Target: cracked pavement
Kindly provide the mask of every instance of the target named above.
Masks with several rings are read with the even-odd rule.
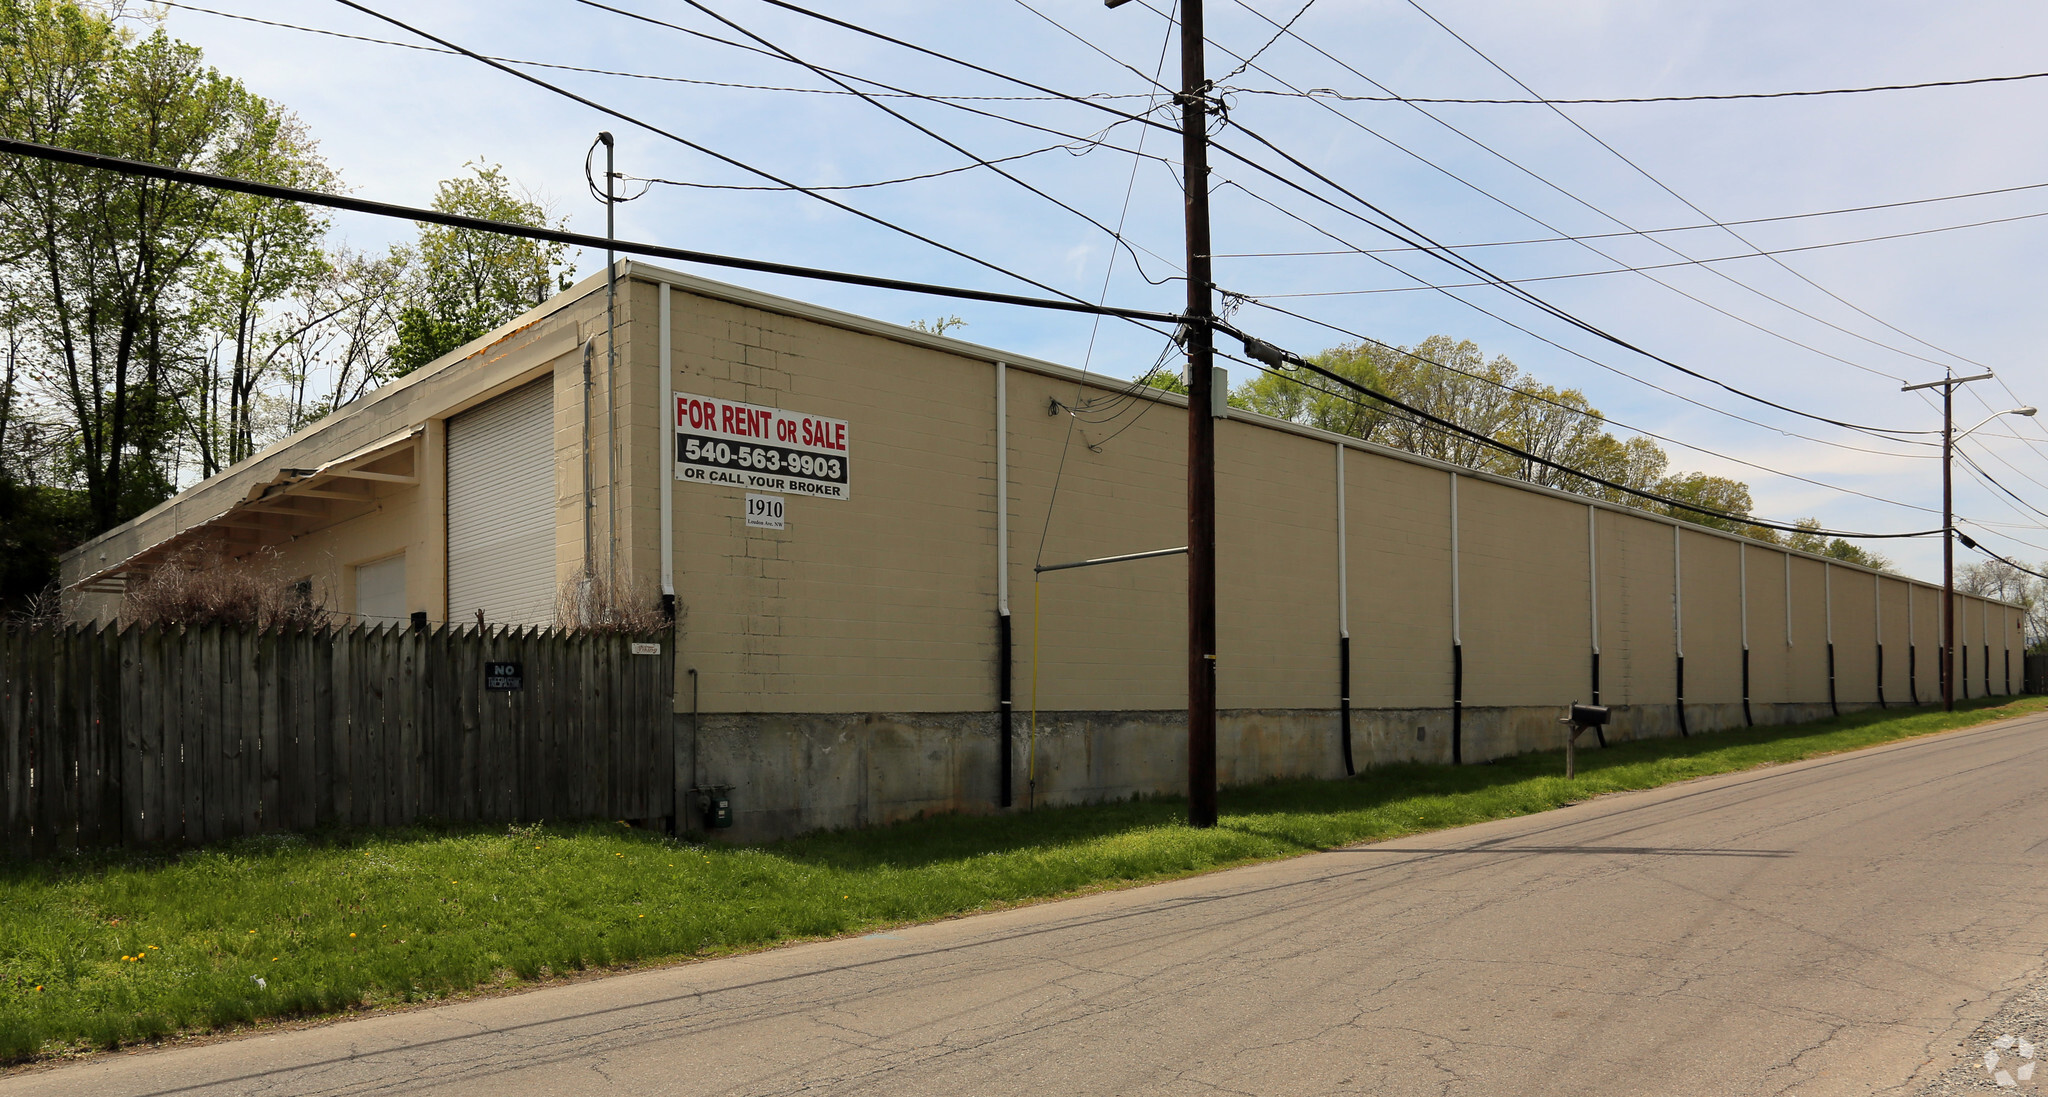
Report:
[[[1902,1095],[1998,1090],[1981,1066],[1983,1039],[2039,1023],[2048,994],[2048,765],[2048,717],[2041,716],[1787,766],[1602,798],[1557,811],[1006,912],[190,1047],[128,1052],[0,1077],[0,1096],[423,1094],[505,1097],[572,1092],[697,1095],[868,1094],[1160,1094]]]

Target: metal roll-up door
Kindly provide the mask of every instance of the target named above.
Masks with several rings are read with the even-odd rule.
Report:
[[[479,608],[490,624],[545,625],[553,621],[555,598],[555,473],[553,440],[552,379],[525,386],[449,419],[447,434],[448,613],[452,623],[473,623]]]

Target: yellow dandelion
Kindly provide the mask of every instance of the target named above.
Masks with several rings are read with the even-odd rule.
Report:
[[[252,935],[256,933],[257,931],[253,929],[252,929],[247,932]]]
[[[37,992],[40,992],[44,990],[43,985],[38,985],[33,989]]]
[[[358,935],[352,931],[349,935],[350,938],[354,938]]]
[[[152,945],[147,947],[148,949],[153,950],[158,950],[160,947]]]
[[[280,959],[277,957],[273,957],[271,962],[276,962]]]

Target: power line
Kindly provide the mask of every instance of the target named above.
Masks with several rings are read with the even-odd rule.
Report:
[[[1402,241],[1423,248],[1430,256],[1480,278],[1548,314],[1595,337],[1741,397],[1793,415],[1876,436],[1932,434],[1936,431],[1881,428],[1859,424],[1799,409],[1750,392],[1641,347],[1516,286],[1477,263],[1444,249],[1441,245],[1373,203],[1300,160],[1240,122],[1232,122],[1233,127],[1303,171],[1399,227],[1399,233],[1309,191],[1219,142],[1214,147]]]
[[[369,15],[580,104],[676,142],[697,152],[779,184],[795,187],[790,181],[611,107],[486,57],[370,8],[354,0],[336,0],[341,4]],[[1062,290],[959,249],[823,194],[797,188],[808,196],[880,226],[917,240],[983,267],[1082,305],[1088,302]]]
[[[1656,186],[1701,216],[1714,221],[1738,241],[1755,250],[1758,246],[1711,215],[1603,139],[1594,134],[1558,106],[1549,105],[1551,111]],[[1780,260],[1774,258],[1770,261],[1784,271],[1834,300],[1891,331],[1946,357],[1979,366],[1983,364],[1929,342],[1882,319],[1827,288]],[[1409,5],[1492,67],[1531,95],[1541,98],[1532,88],[1432,14],[1416,0],[1407,0]]]
[[[1216,328],[1241,340],[1256,361],[1225,354],[1230,358],[1340,399],[1357,400],[1288,376],[1288,368],[1305,369],[1364,396],[1477,442],[1547,468],[1649,501],[1728,521],[1791,533],[1805,533],[1845,539],[1895,539],[1932,536],[1943,532],[1939,529],[1898,533],[1865,533],[1806,527],[1722,511],[1648,491],[1634,488],[1536,454],[1425,411],[1362,384],[1295,354],[1247,335],[1232,326],[1219,322]]]
[[[1629,231],[1621,235],[1639,235],[1683,260],[1692,256],[1654,237],[1522,164],[1419,104],[1409,103],[1414,110],[1539,183]],[[1871,374],[1897,380],[1903,378],[1826,351],[1761,324],[1643,271],[1645,278],[1697,304],[1762,333],[1825,358]],[[1404,146],[1325,102],[1316,99],[1317,105],[1464,186],[1543,227],[1560,232],[1556,227]],[[1935,365],[1941,364],[1907,350],[1877,341],[1801,308],[1712,267],[1709,272],[1735,286],[1809,320],[1876,347]],[[1344,69],[1392,94],[1386,86],[1309,40],[1295,34],[1296,40]],[[1611,262],[1622,262],[1614,256],[1584,242],[1601,237],[1561,234]],[[1273,26],[1280,25],[1244,0],[1234,0],[1239,6]],[[1292,84],[1261,67],[1260,73],[1292,89]],[[1725,229],[1729,223],[1715,222],[1712,227]]]
[[[1218,91],[1234,90],[1220,87],[1226,82],[1243,73],[1283,37],[1290,33],[1293,27],[1307,12],[1316,0],[1306,0],[1298,11],[1260,47],[1249,55],[1241,58],[1239,65],[1229,73],[1213,82],[1219,86]]]
[[[826,96],[851,96],[852,92],[835,89],[752,84],[607,69],[489,55],[492,59],[515,65],[650,81],[732,89]],[[293,31],[450,56],[463,56],[459,51],[261,18],[169,0],[153,0],[162,6]],[[1142,93],[1088,93],[1080,95],[947,95],[889,91],[872,93],[884,97],[918,98],[958,102],[1028,102],[1063,101],[1073,98],[1109,100],[1145,98]],[[685,31],[709,40],[744,49],[745,45],[692,30]]]
[[[975,153],[839,78],[828,74],[800,57],[710,8],[699,0],[684,0],[689,6],[783,58],[825,78],[973,162],[970,166],[986,168],[1039,197],[1080,218],[1107,235],[1131,254],[1140,277],[1154,285],[1163,284],[1166,279],[1154,279],[1146,274],[1136,251],[1119,230],[1113,229],[1090,215],[1000,167],[998,163]],[[672,23],[590,0],[578,0],[585,4],[642,22],[671,29],[681,29]]]
[[[1713,264],[1895,240],[2048,217],[2047,211],[2002,218],[1838,241],[1639,266],[1622,266],[1608,269],[1505,279],[1512,284],[1570,280]],[[1256,295],[1264,299],[1369,295],[1374,294],[1415,292],[1443,288],[1478,288],[1494,285],[1490,281],[1457,284],[1390,287],[1354,290],[1312,291]]]
[[[1238,130],[1280,156],[1298,169],[1307,173],[1313,177],[1343,194],[1388,221],[1398,226],[1410,235],[1404,235],[1359,214],[1355,211],[1347,209],[1325,197],[1317,194],[1305,187],[1283,176],[1262,164],[1218,142],[1212,142],[1212,146],[1280,182],[1299,191],[1308,196],[1354,218],[1358,219],[1369,225],[1427,253],[1436,258],[1463,271],[1469,275],[1489,280],[1490,284],[1521,299],[1535,307],[1552,315],[1556,318],[1576,327],[1580,328],[1588,333],[1657,362],[1715,385],[1742,397],[1773,407],[1786,412],[1848,429],[1857,430],[1877,436],[1892,435],[1923,434],[1936,433],[1931,431],[1897,430],[1871,427],[1852,423],[1830,417],[1808,412],[1761,397],[1726,383],[1700,372],[1681,365],[1669,359],[1637,346],[1578,317],[1565,311],[1530,293],[1515,286],[1474,262],[1465,259],[1454,252],[1446,250],[1443,246],[1376,205],[1347,188],[1288,153],[1240,122],[1236,122],[1235,125]],[[1276,26],[1280,26],[1241,0],[1237,0],[1240,5]],[[1144,0],[1140,0],[1143,6],[1171,22],[1171,17],[1166,15]],[[1314,48],[1312,43],[1308,43],[1296,33],[1295,37]],[[1618,262],[1610,256],[1603,256],[1613,261]],[[1316,48],[1327,57],[1327,52]],[[1417,237],[1425,243],[1417,243]],[[1708,216],[1702,211],[1698,211],[1703,216]],[[1229,52],[1227,48],[1219,45],[1222,48]],[[1671,249],[1676,254],[1684,255]],[[1263,74],[1267,70],[1260,69]],[[1753,248],[1757,246],[1753,244],[1749,244]],[[1470,306],[1471,302],[1463,302]],[[1451,294],[1456,299],[1463,300]],[[1532,221],[1538,219],[1531,217]],[[1024,0],[1018,0],[1020,4]],[[1749,243],[1745,239],[1744,244]],[[1815,348],[1805,348],[1811,350]]]
[[[771,5],[834,26],[883,41],[1005,81],[1117,116],[1126,120],[1139,122],[1177,133],[1177,128],[1146,117],[1118,110],[1102,103],[1066,93],[907,41],[885,33],[824,14],[785,0],[761,0]],[[1125,64],[1127,69],[1145,79],[1143,73]],[[577,0],[577,2],[598,6],[591,0]],[[1164,88],[1171,95],[1175,89]]]
[[[2047,182],[1935,197],[1731,221],[1726,225],[1752,225],[1800,220],[1882,210],[2048,188]],[[1442,245],[1445,249],[1455,251],[1500,247],[1583,242],[1593,240],[1623,238],[1692,232],[1723,227],[1717,224],[1695,224],[1640,230],[1474,242]],[[1389,248],[1223,253],[1216,253],[1215,258],[1284,258],[1354,254],[1392,254],[1416,252],[1424,249],[1402,246]],[[1986,221],[1950,227],[1967,227],[1998,222]]]
[[[818,191],[840,191],[876,188],[932,179],[971,171],[984,164],[974,163],[919,174],[852,184],[809,184],[804,189]],[[787,186],[720,184],[641,176],[623,175],[622,178],[654,184],[694,189],[757,192],[791,192],[797,188]],[[1067,144],[1057,144],[1001,157],[992,158],[986,163],[997,164],[1017,161],[1064,149],[1075,156],[1085,155],[1094,148],[1077,149]]]
[[[1637,104],[1753,100],[1848,95],[2007,83],[2048,78],[2048,72],[1892,84],[1788,91],[1593,98],[1479,98],[1349,94],[1326,88],[1283,91],[1255,88],[1229,88],[1224,90],[1248,94],[1294,97],[1325,98],[1350,102],[1389,102],[1435,104],[1503,105],[1582,105]]]
[[[1178,325],[1184,319],[1176,314],[1093,304],[1085,301],[1049,299],[844,272],[624,240],[608,241],[606,237],[523,225],[247,180],[0,137],[0,153],[196,186],[373,215],[597,249],[611,245],[618,250],[655,257],[784,276],[1048,310],[1111,316],[1126,319]]]
[[[1706,411],[1782,435],[1846,450],[1892,457],[1933,457],[1929,454],[1903,454],[1823,439],[1765,423],[1677,392],[1561,343],[1447,288],[1437,286],[1376,256],[1370,256],[1392,270],[1440,292],[1477,312],[1570,356],[1630,381]],[[1263,300],[1225,290],[1225,293],[1264,309],[1292,317],[1356,339],[1387,345],[1351,329],[1278,306]],[[1345,239],[1254,192],[1245,190],[1248,195],[1340,244],[1349,244]],[[1931,448],[1936,442],[1904,439],[1886,439]]]

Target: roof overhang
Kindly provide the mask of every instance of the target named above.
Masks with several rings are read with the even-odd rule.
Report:
[[[130,580],[140,578],[173,560],[240,557],[266,548],[376,505],[382,491],[419,484],[424,426],[415,426],[311,469],[282,469],[269,480],[253,485],[245,497],[224,510],[122,560],[77,580],[67,590],[83,593],[124,593]]]

